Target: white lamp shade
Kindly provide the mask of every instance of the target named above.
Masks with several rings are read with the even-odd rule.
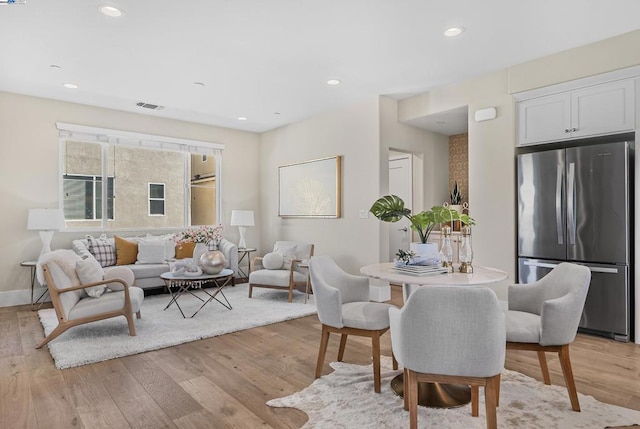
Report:
[[[65,221],[63,211],[59,209],[29,209],[27,230],[51,231],[63,229],[65,225]]]
[[[230,224],[232,226],[255,226],[254,217],[254,212],[250,210],[232,210]]]

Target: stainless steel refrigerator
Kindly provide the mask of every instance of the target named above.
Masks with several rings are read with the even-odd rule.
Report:
[[[530,283],[542,277],[563,260],[588,266],[591,270],[592,279],[580,325],[581,330],[625,341],[630,341],[632,316],[631,283],[632,216],[633,158],[633,141],[604,142],[573,142],[571,147],[557,147],[551,150],[522,149],[517,156],[518,226],[518,283]]]

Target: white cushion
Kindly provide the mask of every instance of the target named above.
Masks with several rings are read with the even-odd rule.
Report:
[[[76,271],[82,284],[97,282],[103,280],[104,271],[100,263],[93,257],[76,262]],[[89,296],[93,298],[99,298],[104,292],[107,286],[103,285],[99,285],[84,289]]]
[[[104,280],[119,279],[124,280],[129,286],[133,286],[135,282],[135,278],[134,274],[132,270],[125,266],[117,266],[106,270],[106,271],[103,277]],[[112,291],[116,291],[123,290],[124,286],[118,282],[107,283],[106,287]]]
[[[166,256],[167,251],[165,243],[161,240],[154,240],[138,239],[138,254],[136,263],[141,264],[155,264],[164,262],[168,259]]]
[[[98,299],[95,300],[87,298],[81,299],[71,310],[68,315],[68,319],[71,320],[117,310],[124,307],[124,291],[112,291],[104,294]],[[139,311],[145,294],[141,288],[133,287],[129,287],[129,294],[133,313]]]
[[[283,256],[283,261],[282,268],[287,269],[287,271],[290,267],[293,259],[295,259],[296,253],[296,245],[276,245],[273,252],[278,253]]]
[[[383,303],[363,302],[352,302],[342,305],[342,320],[345,327],[370,330],[377,330],[389,327],[389,309],[392,305]]]
[[[176,244],[174,240],[173,241],[174,234],[167,234],[156,236],[147,233],[147,236],[143,238],[138,239],[139,244],[142,241],[154,241],[154,240],[163,242],[165,245],[165,256],[166,260],[175,259],[175,250]]]
[[[535,314],[518,311],[507,311],[505,314],[506,336],[506,342],[532,343],[540,343],[541,333],[541,317]]]
[[[262,265],[265,269],[272,270],[281,269],[283,265],[284,261],[283,255],[279,253],[272,252],[265,255],[262,260]]]
[[[280,270],[265,270],[252,271],[249,276],[249,283],[254,284],[260,284],[278,286],[288,288],[289,286],[289,281],[290,271],[282,269]],[[306,275],[299,272],[293,271],[293,280],[297,283],[306,283]]]

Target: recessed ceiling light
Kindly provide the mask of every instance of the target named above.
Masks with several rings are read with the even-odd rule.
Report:
[[[335,86],[333,85],[338,85],[342,82],[340,80],[336,79],[331,79],[327,81],[327,84],[330,85]]]
[[[193,84],[199,86],[203,86],[204,88],[205,84],[206,83],[200,82],[193,82]]]
[[[446,29],[443,34],[448,37],[453,37],[457,36],[461,34],[465,31],[465,27],[452,27],[447,29]]]
[[[62,85],[66,88],[73,89],[77,89],[78,87],[78,85],[71,83],[66,83]]]
[[[101,13],[107,16],[112,17],[120,17],[123,15],[123,11],[120,9],[114,6],[106,5],[100,5],[98,8]]]
[[[239,116],[237,119],[241,121],[245,121],[249,118],[243,116]]]

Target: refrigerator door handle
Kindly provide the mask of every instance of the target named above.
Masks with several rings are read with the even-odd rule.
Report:
[[[557,238],[558,244],[563,245],[564,232],[562,222],[562,184],[563,168],[561,164],[558,164],[557,167],[556,190],[556,216]]]
[[[568,239],[570,245],[576,245],[576,222],[575,203],[574,199],[575,193],[575,163],[570,163],[568,172],[567,193],[567,218],[569,241]]]
[[[523,264],[532,267],[547,268],[552,269],[558,266],[560,264],[552,263],[535,261],[525,260]],[[603,273],[612,274],[616,274],[619,272],[618,268],[597,267],[593,266],[589,266],[585,265],[589,268],[591,272]]]

